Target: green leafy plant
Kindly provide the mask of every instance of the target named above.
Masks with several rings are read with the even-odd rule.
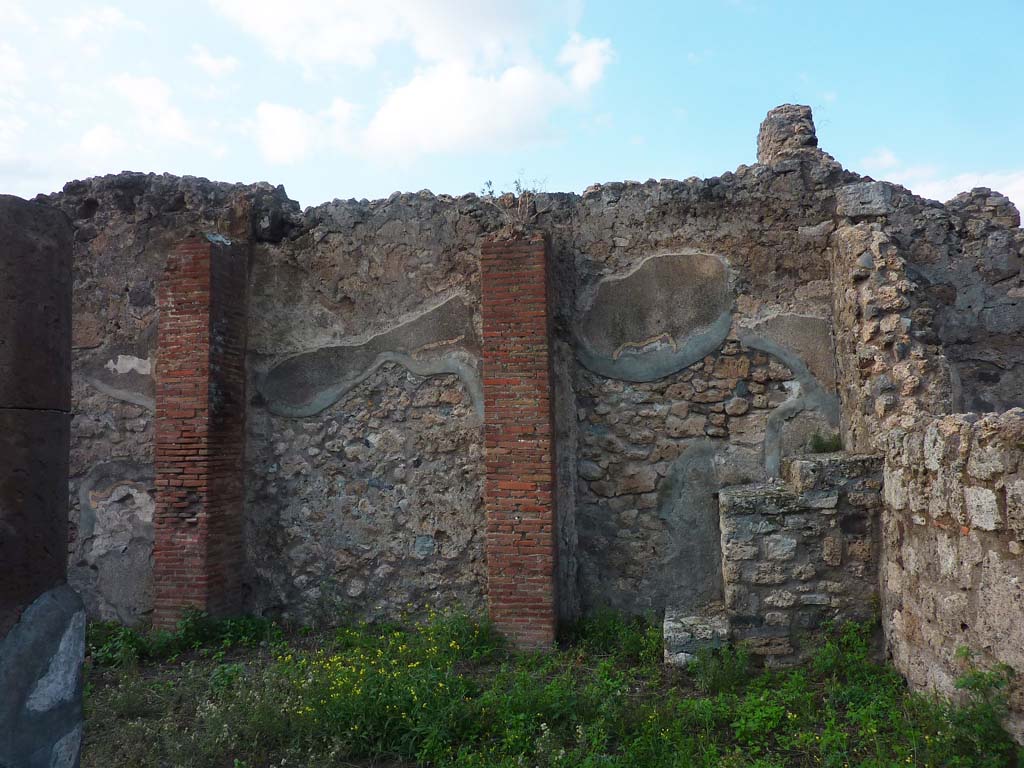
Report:
[[[715,694],[735,691],[748,681],[750,674],[750,651],[743,645],[725,646],[718,649],[700,649],[688,668],[698,689],[707,694]]]
[[[810,453],[831,453],[841,451],[843,447],[841,437],[839,433],[823,433],[817,430],[811,437],[808,443],[808,449]]]
[[[188,650],[185,662],[171,667],[150,653],[136,653],[132,664],[90,665],[83,766],[148,765],[217,768],[227,765],[428,765],[437,768],[749,768],[883,766],[1002,768],[1014,764],[1015,746],[1000,724],[1012,673],[1001,665],[983,665],[967,651],[962,652],[964,706],[909,692],[900,675],[875,658],[877,623],[830,625],[810,664],[783,671],[753,671],[749,650],[741,646],[700,654],[684,675],[655,661],[660,645],[656,623],[601,610],[577,623],[560,650],[526,654],[508,649],[490,625],[456,613],[431,613],[425,621],[411,626],[359,624],[289,638],[256,622],[230,625],[195,616],[160,641],[168,646],[211,649],[207,657]],[[136,652],[136,637],[105,625],[90,629],[90,641],[115,661]],[[214,660],[226,646],[232,650],[231,662]]]

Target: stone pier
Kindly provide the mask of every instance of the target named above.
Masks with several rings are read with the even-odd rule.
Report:
[[[78,765],[82,726],[82,664],[84,652],[85,613],[79,596],[65,583],[68,540],[68,459],[69,455],[72,255],[73,230],[68,219],[54,208],[0,195],[0,458],[5,466],[0,474],[0,645],[0,766],[7,768],[65,768]]]

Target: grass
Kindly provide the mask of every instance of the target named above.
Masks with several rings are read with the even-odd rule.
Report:
[[[436,616],[414,627],[354,625],[329,632],[286,634],[272,624],[253,619],[217,623],[192,614],[177,632],[151,637],[106,625],[91,628],[83,766],[163,766],[238,768],[281,766],[409,766],[583,768],[859,766],[1003,767],[1015,765],[1017,750],[1000,725],[1009,670],[969,668],[962,685],[971,702],[962,708],[907,691],[899,674],[871,659],[869,626],[852,625],[830,630],[811,663],[804,668],[770,672],[752,670],[750,657],[742,647],[701,655],[686,673],[662,667],[658,627],[604,612],[577,625],[563,649],[545,654],[512,653],[488,626],[460,616]]]

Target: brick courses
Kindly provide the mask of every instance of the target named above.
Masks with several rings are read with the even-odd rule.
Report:
[[[245,412],[246,255],[240,247],[215,243],[205,238],[192,238],[181,243],[170,256],[159,289],[159,325],[156,386],[156,497],[154,560],[154,627],[172,627],[186,607],[193,606],[215,615],[231,614],[240,608],[243,555],[243,460]]]
[[[554,460],[547,244],[541,234],[517,238],[498,238],[483,243],[481,265],[485,418],[488,597],[490,616],[498,628],[520,647],[541,647],[552,644],[556,634]]]

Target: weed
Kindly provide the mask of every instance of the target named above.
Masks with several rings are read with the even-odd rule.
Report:
[[[819,431],[815,431],[808,443],[808,449],[810,453],[831,453],[841,451],[843,447],[841,437],[839,433],[823,433]]]
[[[232,648],[250,648],[279,641],[282,637],[281,629],[268,620],[256,617],[245,617],[225,619],[213,619],[199,611],[189,609],[179,621],[174,632],[160,631],[145,633],[111,622],[97,622],[89,625],[87,633],[87,648],[93,663],[99,666],[122,667],[132,666],[143,660],[151,661],[175,659],[183,652],[202,650],[216,661],[224,659],[224,652]]]
[[[516,653],[506,648],[490,626],[458,614],[431,615],[427,621],[411,627],[360,624],[300,638],[299,648],[258,622],[226,625],[196,616],[157,643],[104,625],[90,630],[94,659],[105,659],[108,666],[90,665],[84,766],[165,765],[200,768],[284,765],[428,765],[437,768],[745,768],[895,766],[996,768],[1013,764],[1014,746],[999,724],[1011,672],[1002,666],[983,667],[966,652],[961,687],[968,702],[962,707],[908,692],[900,676],[871,657],[873,624],[832,626],[810,665],[785,671],[751,672],[749,651],[741,646],[701,654],[684,678],[656,663],[660,646],[654,624],[602,610],[576,625],[563,650],[545,654]],[[196,647],[214,651],[173,667],[158,664],[154,649]],[[228,647],[235,649],[231,664],[209,659]],[[700,693],[685,685],[690,678]]]
[[[735,691],[748,680],[750,671],[750,655],[745,646],[727,646],[717,649],[701,649],[688,667],[698,689],[705,694],[715,694]]]

